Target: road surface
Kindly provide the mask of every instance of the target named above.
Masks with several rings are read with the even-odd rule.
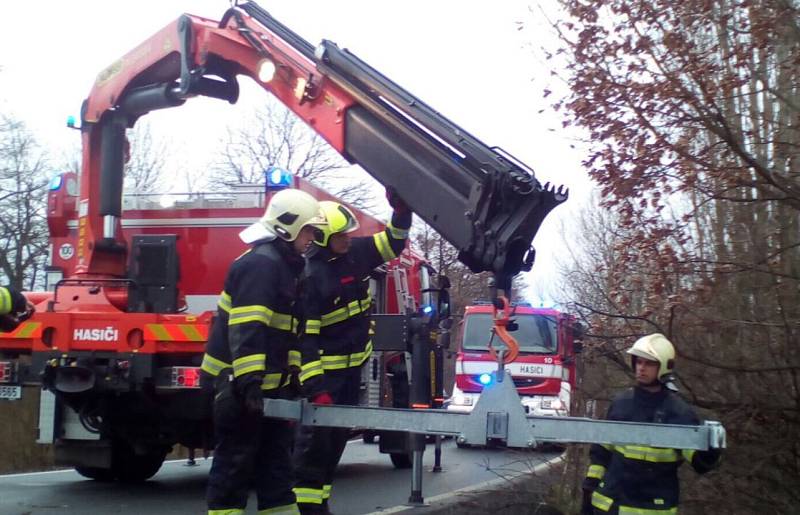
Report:
[[[71,470],[0,476],[0,515],[70,515],[141,514],[178,515],[205,513],[204,490],[211,461],[200,458],[196,467],[186,467],[183,461],[167,462],[151,480],[140,484],[101,483],[86,479]],[[337,475],[331,509],[335,513],[345,515],[364,514],[405,504],[409,497],[411,471],[394,469],[387,455],[378,454],[377,445],[364,444],[360,440],[349,443]],[[432,443],[424,454],[423,495],[427,498],[443,495],[456,490],[532,470],[537,464],[556,458],[557,452],[521,452],[499,449],[458,449],[451,439],[443,443],[443,472],[432,473],[434,456]],[[251,497],[247,513],[256,513],[255,497]]]

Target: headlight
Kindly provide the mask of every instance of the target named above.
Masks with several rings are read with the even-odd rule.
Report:
[[[258,66],[258,77],[261,82],[266,83],[270,82],[274,77],[276,71],[276,67],[274,62],[269,59],[263,59]]]
[[[557,398],[553,399],[546,399],[542,400],[541,405],[541,409],[547,409],[560,410],[564,409],[564,402],[560,399]]]

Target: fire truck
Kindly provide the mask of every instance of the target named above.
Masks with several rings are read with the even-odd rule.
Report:
[[[241,249],[233,228],[252,221],[263,212],[263,200],[243,207],[227,196],[193,198],[155,216],[144,197],[123,197],[125,132],[150,111],[178,107],[198,95],[235,103],[239,95],[239,80],[253,80],[290,109],[350,162],[359,165],[383,185],[394,189],[416,214],[459,250],[459,259],[474,272],[492,271],[500,291],[510,291],[512,277],[533,265],[532,241],[546,215],[567,198],[566,190],[539,183],[532,170],[502,149],[486,145],[348,51],[325,39],[315,48],[252,1],[233,5],[218,21],[184,14],[100,72],[81,109],[82,164],[79,175],[63,174],[48,199],[49,222],[53,237],[52,291],[28,293],[36,308],[34,316],[0,338],[6,392],[14,392],[13,384],[40,382],[47,388],[40,410],[40,442],[54,442],[56,461],[76,467],[84,475],[100,479],[141,480],[155,473],[173,443],[208,449],[207,432],[194,427],[208,423],[203,396],[196,395],[197,371],[225,268]],[[408,252],[385,270],[386,281],[375,281],[375,299],[385,299],[385,311],[415,310],[413,298],[441,316],[448,302],[422,299],[423,294],[444,297],[422,261]],[[438,388],[423,374],[409,384],[408,402],[411,407],[429,407],[436,401]],[[375,331],[375,349],[390,349],[392,334],[437,321],[426,312],[408,324],[405,319]],[[427,337],[414,339],[416,371],[430,369]],[[383,366],[370,364],[371,380],[382,382]],[[377,226],[364,219],[364,231]],[[396,387],[403,373],[392,374]]]
[[[576,356],[581,350],[581,329],[572,316],[550,308],[536,308],[527,303],[512,303],[510,316],[514,325],[513,335],[518,345],[517,357],[514,361],[505,365],[505,369],[513,381],[526,413],[538,416],[570,416],[571,391],[576,387]],[[457,332],[457,352],[455,362],[455,383],[452,390],[452,395],[446,404],[449,411],[470,412],[477,403],[482,390],[494,380],[493,372],[497,370],[497,360],[491,349],[495,352],[508,350],[505,342],[494,335],[494,307],[490,301],[475,303],[466,307]]]

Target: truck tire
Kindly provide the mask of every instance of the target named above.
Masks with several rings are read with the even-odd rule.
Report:
[[[125,442],[118,441],[114,443],[114,454],[112,464],[112,469],[116,477],[120,482],[129,483],[133,483],[145,481],[157,473],[162,465],[167,453],[167,450],[152,450],[145,454],[136,454],[132,448]]]
[[[390,458],[395,468],[400,469],[407,469],[412,467],[413,463],[411,454],[407,453],[390,453]]]
[[[109,482],[115,480],[115,475],[113,470],[104,468],[92,467],[76,466],[75,469],[81,476],[101,482]]]

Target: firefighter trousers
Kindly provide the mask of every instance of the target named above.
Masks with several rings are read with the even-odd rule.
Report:
[[[297,479],[294,490],[301,513],[328,513],[327,503],[330,497],[334,474],[345,448],[350,435],[350,429],[340,428],[312,427],[314,428],[301,428],[298,437],[295,454],[295,472]],[[335,404],[346,405],[358,405],[362,367],[352,367],[347,369],[326,371],[324,375],[324,388],[331,396]]]
[[[250,490],[255,488],[259,513],[283,515],[297,514],[298,510],[292,490],[293,480],[291,461],[294,437],[294,427],[289,423],[246,413],[242,403],[233,392],[232,383],[228,382],[218,392],[214,401],[214,424],[216,445],[208,481],[207,496],[209,515],[215,515],[244,513]]]

